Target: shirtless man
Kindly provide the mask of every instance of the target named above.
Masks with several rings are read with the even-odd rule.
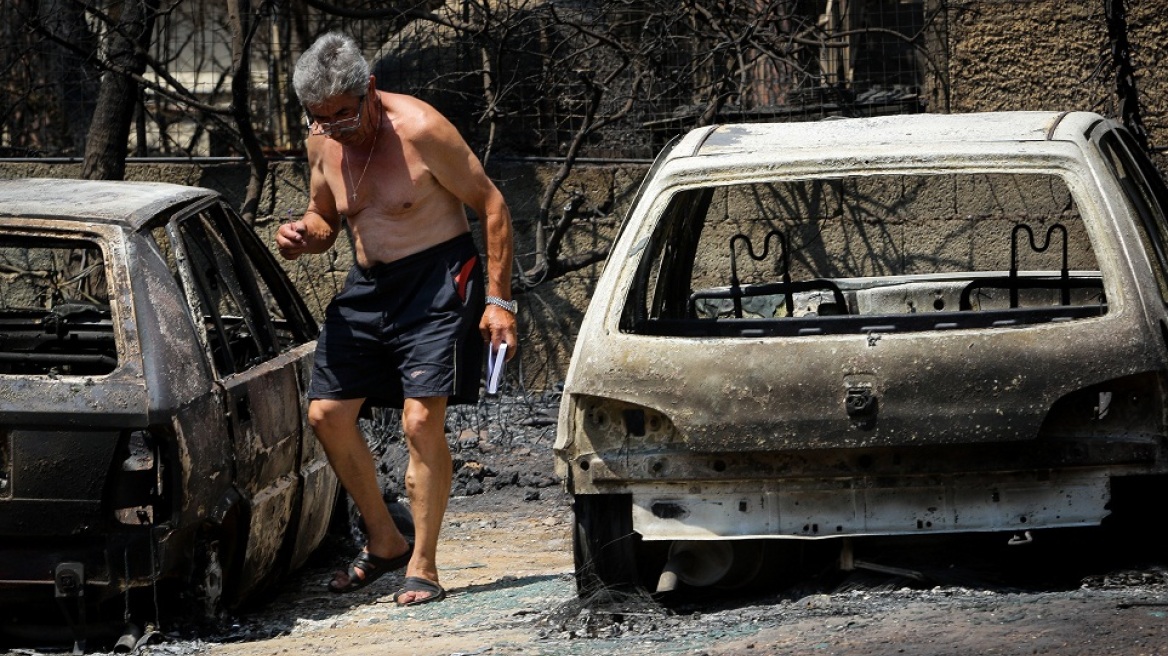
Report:
[[[311,134],[307,141],[311,197],[302,219],[280,226],[275,243],[284,258],[328,251],[337,239],[345,216],[355,239],[356,263],[343,288],[329,305],[318,344],[309,395],[309,420],[333,467],[363,517],[368,541],[364,550],[328,584],[332,592],[356,591],[387,572],[406,567],[406,582],[394,600],[404,605],[440,600],[446,595],[439,582],[435,551],[451,487],[452,463],[444,429],[446,404],[476,403],[486,345],[508,344],[507,358],[513,358],[517,341],[515,310],[510,287],[513,240],[510,213],[503,197],[452,124],[430,105],[409,96],[378,91],[366,61],[352,38],[336,33],[323,36],[299,58],[292,83],[307,113]],[[404,432],[409,452],[406,486],[415,525],[415,542],[411,545],[394,524],[382,497],[371,453],[356,422],[365,401],[402,408]],[[485,290],[481,260],[472,239],[464,205],[473,209],[484,227],[487,258]]]

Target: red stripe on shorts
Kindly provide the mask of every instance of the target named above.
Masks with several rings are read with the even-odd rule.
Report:
[[[455,281],[459,297],[464,303],[466,300],[466,288],[470,278],[471,272],[477,260],[477,256],[473,256],[467,261],[456,276]]]

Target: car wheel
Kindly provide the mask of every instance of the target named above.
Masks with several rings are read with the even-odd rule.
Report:
[[[573,507],[575,518],[573,541],[577,592],[580,598],[594,597],[610,590],[632,590],[639,586],[638,557],[640,538],[632,529],[631,495],[621,494],[579,495],[574,498]]]

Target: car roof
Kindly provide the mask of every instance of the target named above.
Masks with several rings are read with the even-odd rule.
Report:
[[[711,156],[771,152],[783,150],[840,148],[846,150],[861,148],[877,148],[886,145],[902,151],[907,147],[924,150],[943,149],[946,144],[1067,140],[1083,139],[1086,131],[1105,118],[1090,112],[1056,112],[1021,111],[959,114],[918,114],[849,119],[827,119],[813,122],[729,124],[692,130],[674,150],[673,156]]]
[[[209,189],[157,182],[99,181],[66,179],[30,178],[22,179],[0,180],[0,217],[55,218],[114,224],[136,229],[153,216],[170,209],[202,199],[215,197],[217,193]]]

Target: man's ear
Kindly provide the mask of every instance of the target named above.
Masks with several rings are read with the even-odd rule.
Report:
[[[370,74],[369,81],[369,86],[368,90],[370,94],[375,94],[376,90],[376,80],[374,75]]]

